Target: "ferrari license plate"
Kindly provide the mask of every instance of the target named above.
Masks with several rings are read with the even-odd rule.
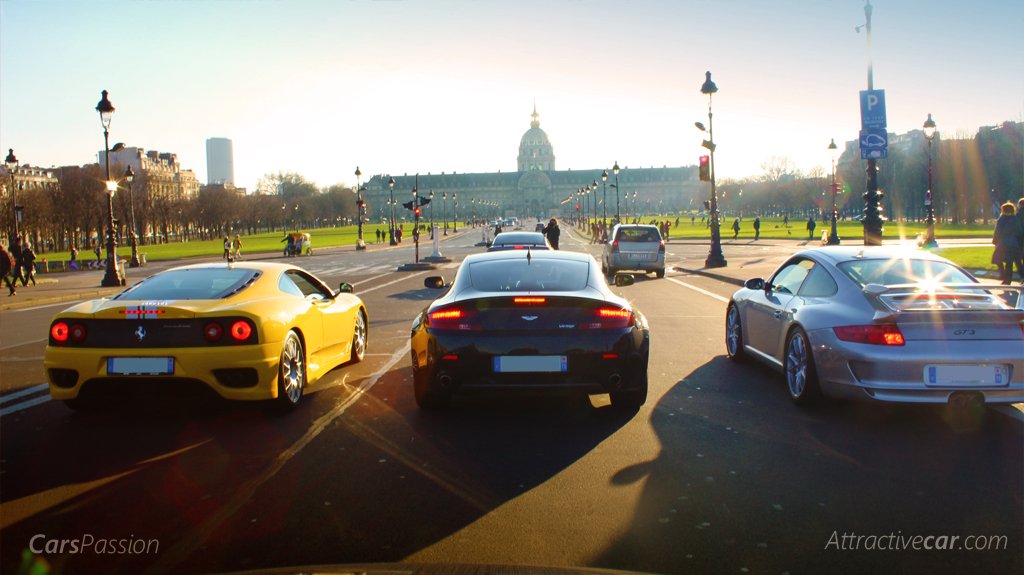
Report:
[[[927,365],[924,370],[924,384],[931,386],[1004,386],[1008,384],[1008,370],[1006,366],[1000,365]]]
[[[107,373],[110,375],[168,375],[174,373],[174,357],[112,357],[107,359]]]
[[[495,356],[493,360],[494,371],[499,373],[530,372],[563,372],[567,371],[567,356]]]

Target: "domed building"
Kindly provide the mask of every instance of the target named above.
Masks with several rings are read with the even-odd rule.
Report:
[[[434,197],[434,203],[421,214],[429,222],[432,216],[438,223],[456,213],[460,221],[516,216],[522,219],[560,217],[572,213],[584,216],[613,219],[617,206],[625,218],[666,210],[700,206],[701,190],[697,166],[632,168],[624,165],[619,174],[619,185],[624,191],[617,204],[618,191],[609,185],[615,183],[610,164],[607,169],[609,177],[607,185],[600,185],[603,169],[557,171],[552,143],[545,131],[540,128],[535,101],[530,128],[521,137],[517,159],[517,170],[508,172],[470,173],[384,174],[374,175],[365,185],[368,217],[373,221],[386,221],[390,211],[388,201],[392,198],[387,181],[394,176],[394,199],[407,198],[410,190],[417,189],[421,197]],[[576,196],[576,191],[598,182],[598,188],[582,199]],[[412,213],[399,207],[395,212],[395,219],[409,221]]]
[[[518,164],[518,171],[525,172],[534,170],[547,171],[555,171],[555,157],[553,153],[553,147],[547,134],[540,127],[538,119],[539,115],[536,110],[536,103],[535,101],[532,116],[531,128],[522,136],[519,149]]]

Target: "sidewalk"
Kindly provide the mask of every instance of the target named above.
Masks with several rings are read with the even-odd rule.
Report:
[[[16,309],[112,295],[123,291],[123,287],[105,288],[100,285],[106,270],[89,270],[70,272],[53,272],[37,274],[37,286],[17,287],[17,295],[8,297],[6,287],[0,293],[0,310]],[[150,261],[146,267],[132,268],[125,266],[126,286],[168,268],[199,263],[225,261],[219,256],[205,256],[194,258]],[[354,245],[315,248],[313,255],[288,258],[288,262],[299,264],[308,257],[313,258],[345,252],[362,253],[372,253],[413,246],[411,239],[392,247],[386,242],[378,243],[367,243],[365,252],[356,252]],[[285,260],[280,251],[243,254],[243,261]],[[456,233],[449,231],[449,235],[439,237],[440,242],[464,236],[463,227]],[[421,254],[425,246],[430,249],[429,233],[424,233],[420,242]],[[475,228],[468,228],[471,233]]]

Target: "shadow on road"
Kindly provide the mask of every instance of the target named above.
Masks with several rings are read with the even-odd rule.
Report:
[[[1020,573],[1024,567],[1021,495],[1024,491],[1024,444],[1019,426],[1005,426],[994,412],[952,414],[944,407],[895,406],[834,402],[809,411],[792,406],[780,377],[762,366],[734,364],[721,355],[693,371],[663,396],[650,417],[663,449],[656,459],[618,471],[610,481],[617,486],[647,480],[630,530],[595,561],[597,566],[660,573],[681,571],[738,573],[745,567],[752,572],[861,573],[925,572],[930,573]],[[864,535],[960,535],[1006,535],[1009,548],[997,551],[962,551],[864,550],[844,551],[826,547],[834,533]]]

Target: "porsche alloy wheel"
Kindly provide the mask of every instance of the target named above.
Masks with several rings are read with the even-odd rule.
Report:
[[[290,331],[285,339],[282,350],[279,369],[278,396],[280,403],[289,408],[295,407],[302,395],[306,381],[306,369],[304,351],[300,339],[294,331]]]
[[[351,357],[351,362],[359,362],[364,358],[367,342],[367,328],[365,316],[361,309],[357,313],[354,327],[354,331],[352,344]]]
[[[805,406],[814,402],[821,396],[812,354],[805,331],[798,327],[791,331],[787,341],[785,359],[785,372],[788,388],[792,401],[798,405]]]
[[[728,308],[726,322],[726,342],[728,357],[735,362],[741,362],[746,360],[746,353],[743,347],[742,334],[742,329],[739,311],[736,305],[730,304]]]

